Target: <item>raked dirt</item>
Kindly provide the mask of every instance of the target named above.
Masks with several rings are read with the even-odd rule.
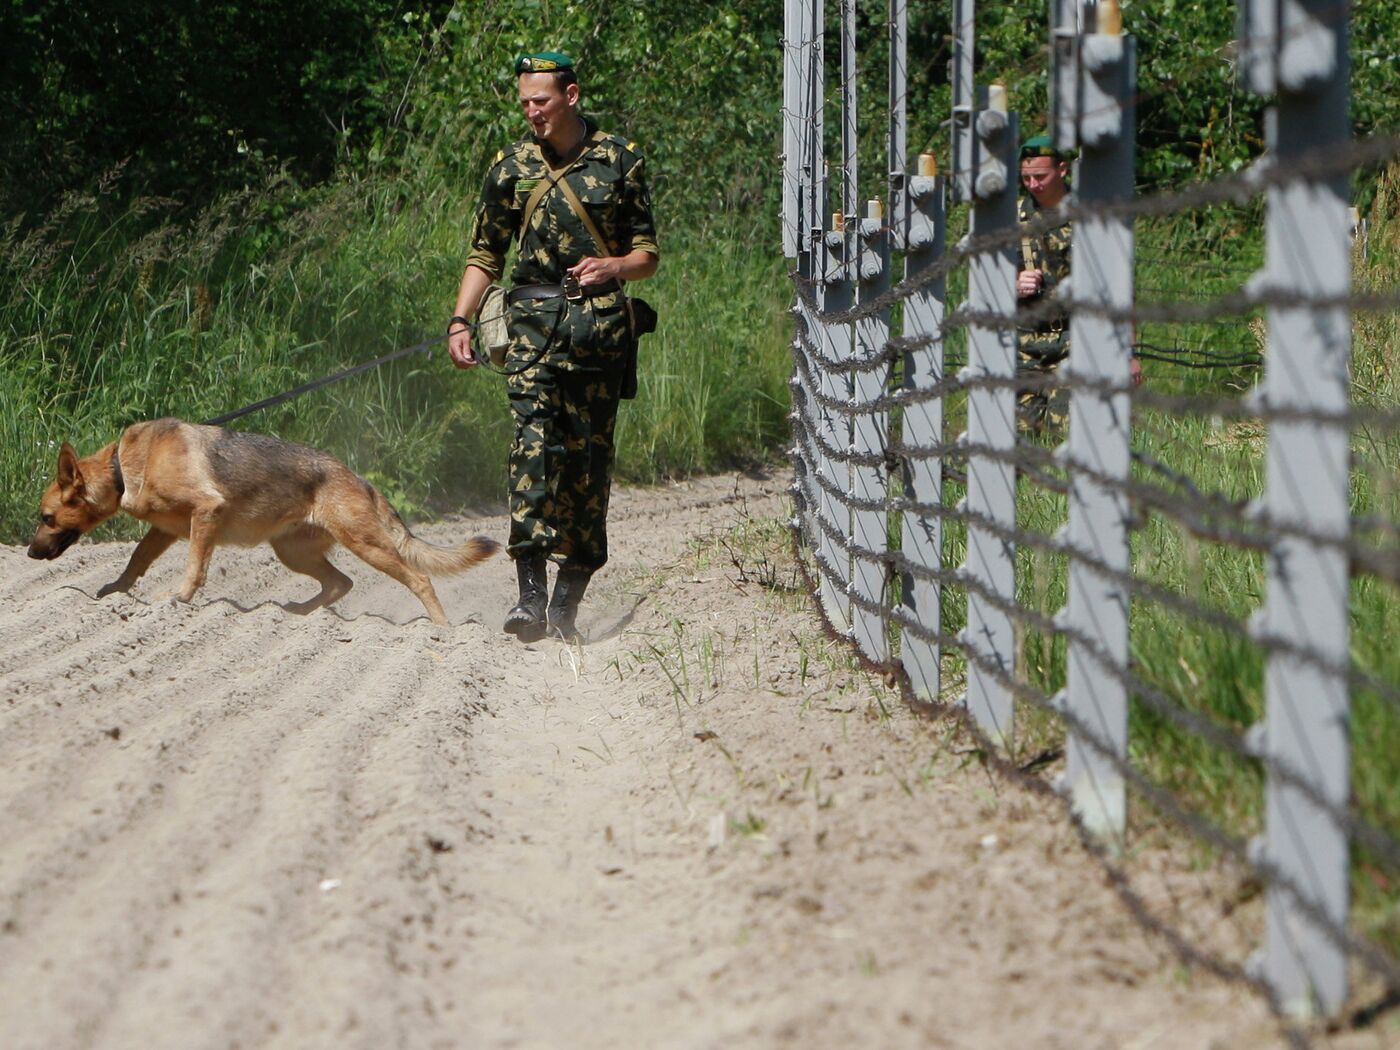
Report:
[[[498,630],[515,582],[504,556],[437,587],[455,627],[434,628],[408,591],[341,552],[336,558],[357,586],[336,608],[299,618],[281,608],[315,586],[283,569],[267,550],[220,549],[207,585],[190,606],[172,601],[186,549],[178,545],[130,595],[92,598],[122,568],[130,543],[83,543],[55,562],[31,562],[20,547],[0,548],[0,1043],[5,1050],[576,1048],[1247,1048],[1279,1045],[1268,1011],[1245,990],[1183,967],[1163,942],[1134,923],[1056,804],[988,775],[952,722],[920,718],[825,639],[796,583],[780,529],[785,478],[732,475],[615,494],[611,562],[596,580],[581,620],[589,644],[519,644]],[[1189,850],[1145,847],[1135,863],[1145,897],[1234,957],[1247,953],[1257,920]],[[439,542],[505,531],[502,518],[482,516],[419,530]],[[1330,1040],[1366,1048],[1400,1043],[1394,1023]]]

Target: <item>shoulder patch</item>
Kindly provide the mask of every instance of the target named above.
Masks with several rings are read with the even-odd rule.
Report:
[[[616,148],[622,152],[634,156],[640,156],[640,150],[636,142],[628,140],[619,135],[611,133],[605,133],[601,141],[607,145]]]

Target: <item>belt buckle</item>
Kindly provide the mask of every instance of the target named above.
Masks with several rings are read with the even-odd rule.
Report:
[[[575,303],[580,302],[585,298],[578,279],[575,275],[566,273],[563,279],[562,286],[565,298],[569,301]]]

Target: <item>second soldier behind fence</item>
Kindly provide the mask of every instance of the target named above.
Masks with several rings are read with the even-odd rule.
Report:
[[[575,619],[589,579],[608,559],[606,525],[613,457],[613,434],[627,361],[635,348],[632,320],[621,282],[649,277],[656,272],[659,254],[642,158],[636,144],[606,133],[578,112],[580,91],[572,59],[559,52],[520,55],[515,64],[520,105],[533,133],[498,154],[487,173],[470,238],[470,250],[449,329],[449,355],[459,368],[478,364],[468,325],[492,282],[502,280],[509,248],[518,248],[507,295],[510,341],[504,362],[514,426],[508,473],[510,524],[508,552],[515,562],[520,598],[506,616],[503,629],[524,641],[536,640],[552,629],[565,638],[576,638]],[[553,595],[548,595],[547,560],[559,564]]]
[[[1056,223],[1054,212],[1070,200],[1067,160],[1054,147],[1047,135],[1029,138],[1020,149],[1020,179],[1026,194],[1019,200],[1018,217],[1021,229],[1017,298],[1027,315],[1018,327],[1018,374],[1028,378],[1027,386],[1018,393],[1018,417],[1022,425],[1035,432],[1062,430],[1067,416],[1067,393],[1051,381],[1070,349],[1068,312],[1056,306],[1055,292],[1070,276],[1072,233],[1070,222]]]

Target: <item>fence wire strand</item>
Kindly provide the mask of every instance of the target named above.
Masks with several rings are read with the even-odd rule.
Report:
[[[1155,421],[1206,419],[1246,438],[1310,432],[1367,451],[1379,469],[1393,471],[1400,452],[1400,406],[1374,394],[1321,408],[1270,380],[1271,345],[1261,331],[1320,317],[1344,327],[1350,316],[1400,313],[1400,288],[1363,280],[1324,292],[1295,286],[1287,265],[1134,252],[1131,261],[1190,277],[1138,281],[1129,302],[1112,305],[1069,281],[1058,297],[1010,310],[945,301],[944,281],[988,259],[1004,273],[1020,243],[1063,225],[1174,217],[1222,205],[1275,204],[1284,188],[1331,182],[1400,160],[1400,135],[1380,133],[1280,158],[1270,153],[1238,172],[1175,189],[1111,200],[1068,200],[1028,223],[965,236],[899,280],[873,281],[865,262],[903,218],[798,230],[800,265],[790,273],[794,297],[792,390],[793,552],[824,624],[874,670],[894,675],[911,706],[957,716],[993,765],[1039,792],[1052,792],[1045,780],[1021,768],[962,705],[919,695],[900,655],[872,660],[858,639],[878,629],[888,652],[903,638],[950,655],[1019,702],[1046,711],[1100,762],[1087,776],[1117,776],[1151,811],[1225,857],[1282,898],[1328,942],[1400,996],[1400,965],[1389,951],[1335,918],[1305,882],[1321,885],[1311,857],[1289,870],[1149,776],[1073,706],[1033,684],[984,638],[928,626],[904,599],[912,587],[959,598],[1016,626],[1018,639],[1058,640],[1124,692],[1132,706],[1302,798],[1372,862],[1400,873],[1400,838],[1356,798],[1324,791],[1320,757],[1305,735],[1285,760],[1255,732],[1184,697],[1132,657],[1116,658],[1075,620],[1009,595],[973,565],[927,564],[900,548],[900,521],[939,522],[937,558],[960,539],[987,537],[1012,561],[1021,547],[1052,559],[1053,572],[1085,570],[1129,601],[1241,644],[1271,667],[1304,671],[1376,699],[1388,718],[1400,718],[1400,685],[1318,638],[1288,636],[1260,613],[1245,618],[1216,603],[1147,577],[1131,558],[1116,565],[1062,531],[1046,535],[1011,520],[952,499],[956,492],[917,497],[915,470],[971,490],[1006,475],[1020,494],[1040,489],[1061,519],[1090,493],[1116,501],[1125,535],[1162,524],[1212,546],[1255,555],[1271,572],[1300,547],[1341,558],[1348,578],[1400,588],[1399,500],[1378,480],[1372,506],[1324,526],[1314,519],[1284,520],[1287,506],[1227,489],[1258,487],[1224,474],[1209,483],[1174,463],[1173,434]],[[974,411],[1001,411],[1027,394],[1065,396],[1072,428],[1078,410],[1110,404],[1133,419],[1126,471],[1108,470],[1078,442],[1053,449],[1038,438],[910,437],[904,423],[916,409],[931,405],[949,432]],[[1014,360],[1018,335],[1063,317],[1109,323],[1127,353],[1158,370],[1149,386],[1077,372],[1072,357],[1050,376],[982,368],[987,336]],[[1071,804],[1071,817],[1131,913],[1188,961],[1266,996],[1280,1013],[1287,1008],[1259,972],[1219,956],[1149,908],[1118,851],[1126,843],[1085,827]],[[1233,61],[1345,17],[1351,7],[1345,1],[1310,9],[1306,23],[1237,42]],[[940,305],[916,336],[892,334],[891,322],[933,297]],[[1280,1019],[1290,1046],[1309,1046],[1307,1031]],[[853,172],[842,170],[817,195],[835,187],[848,200]],[[828,601],[852,616],[850,630],[836,630]],[[1282,832],[1301,840],[1304,833],[1284,810]],[[1172,88],[1161,84],[1131,97],[1139,103]],[[1239,452],[1222,444],[1221,460]]]

